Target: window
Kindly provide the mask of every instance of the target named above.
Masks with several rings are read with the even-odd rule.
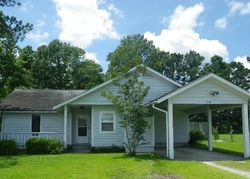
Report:
[[[112,112],[104,112],[102,113],[101,114],[101,131],[104,132],[113,132],[114,130],[114,121],[115,121],[114,117],[114,113]]]
[[[32,114],[32,132],[40,132],[40,114]]]
[[[87,119],[83,118],[78,118],[78,136],[87,136]]]

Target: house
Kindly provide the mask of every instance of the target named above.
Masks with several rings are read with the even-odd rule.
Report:
[[[112,146],[110,145],[122,146],[125,139],[124,131],[119,124],[120,119],[116,113],[115,108],[109,100],[102,96],[102,92],[106,90],[111,90],[115,91],[117,87],[113,85],[112,79],[86,91],[82,90],[15,90],[0,104],[3,116],[2,125],[2,131],[0,134],[0,139],[13,139],[17,141],[20,146],[24,146],[26,141],[32,137],[38,137],[57,138],[63,141],[65,146],[75,144],[89,144],[92,146]],[[146,67],[145,73],[141,77],[145,84],[150,87],[149,92],[144,101],[145,107],[149,107],[153,109],[153,115],[145,119],[151,124],[145,133],[146,144],[139,147],[137,151],[148,152],[152,152],[156,146],[165,146],[167,157],[174,160],[174,146],[179,145],[187,144],[189,140],[189,124],[188,115],[198,113],[206,113],[208,120],[208,150],[213,151],[212,140],[212,111],[235,107],[242,107],[242,113],[243,132],[244,140],[244,157],[250,157],[249,140],[248,103],[250,96],[248,92],[214,74],[209,74],[183,86],[153,70],[153,69]]]

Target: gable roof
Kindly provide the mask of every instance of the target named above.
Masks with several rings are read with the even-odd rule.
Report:
[[[225,85],[232,88],[232,89],[249,98],[250,97],[250,93],[247,91],[226,80],[213,73],[211,73],[207,75],[197,79],[182,87],[177,89],[174,91],[163,96],[162,97],[155,100],[150,103],[154,102],[159,103],[160,103],[166,100],[183,92],[201,83],[206,80],[211,78],[215,79],[220,82],[221,82],[221,84]]]
[[[51,90],[47,89],[25,90],[17,89],[12,92],[12,93],[8,95],[5,99],[0,105],[0,110],[5,111],[53,111],[53,106],[54,106],[68,99],[76,96],[85,91],[83,90]]]
[[[105,86],[111,83],[116,79],[118,78],[114,78],[114,79],[109,80],[89,90],[83,93],[79,94],[79,95],[65,101],[53,107],[53,109],[57,109],[78,99],[82,97],[99,89],[100,89]],[[165,76],[152,69],[148,67],[145,67],[146,71],[160,78],[161,79],[162,79],[169,82],[178,87],[179,87],[183,86],[181,85],[180,84]],[[128,72],[134,71],[137,68],[135,67],[133,68]]]

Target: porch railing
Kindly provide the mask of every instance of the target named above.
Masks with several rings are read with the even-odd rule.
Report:
[[[27,141],[31,138],[46,138],[53,139],[51,138],[59,139],[62,143],[63,141],[63,133],[55,132],[32,132],[30,133],[0,133],[0,140],[12,140],[16,141],[20,149],[21,148],[25,148],[25,145]]]

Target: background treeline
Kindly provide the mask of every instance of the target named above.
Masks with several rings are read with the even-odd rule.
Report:
[[[154,46],[152,41],[146,40],[143,35],[137,34],[124,37],[115,50],[107,55],[108,68],[105,75],[101,66],[90,59],[85,59],[85,50],[57,40],[53,40],[47,45],[43,45],[33,50],[31,46],[20,48],[18,44],[24,39],[26,34],[33,29],[33,24],[25,23],[15,17],[6,15],[0,9],[0,101],[16,88],[63,89],[89,89],[107,80],[127,71],[136,65],[143,64],[152,68],[164,75],[184,85],[204,75],[212,72],[230,81],[243,89],[249,90],[250,86],[249,82],[250,74],[250,70],[246,68],[240,63],[232,61],[228,63],[219,56],[215,55],[209,60],[194,51],[190,51],[184,54],[165,52]],[[234,121],[230,122],[241,129],[240,116],[240,109],[233,109],[229,111],[221,111],[217,113],[218,122],[231,119],[234,114]],[[15,0],[0,0],[0,7],[4,7],[21,6]]]

